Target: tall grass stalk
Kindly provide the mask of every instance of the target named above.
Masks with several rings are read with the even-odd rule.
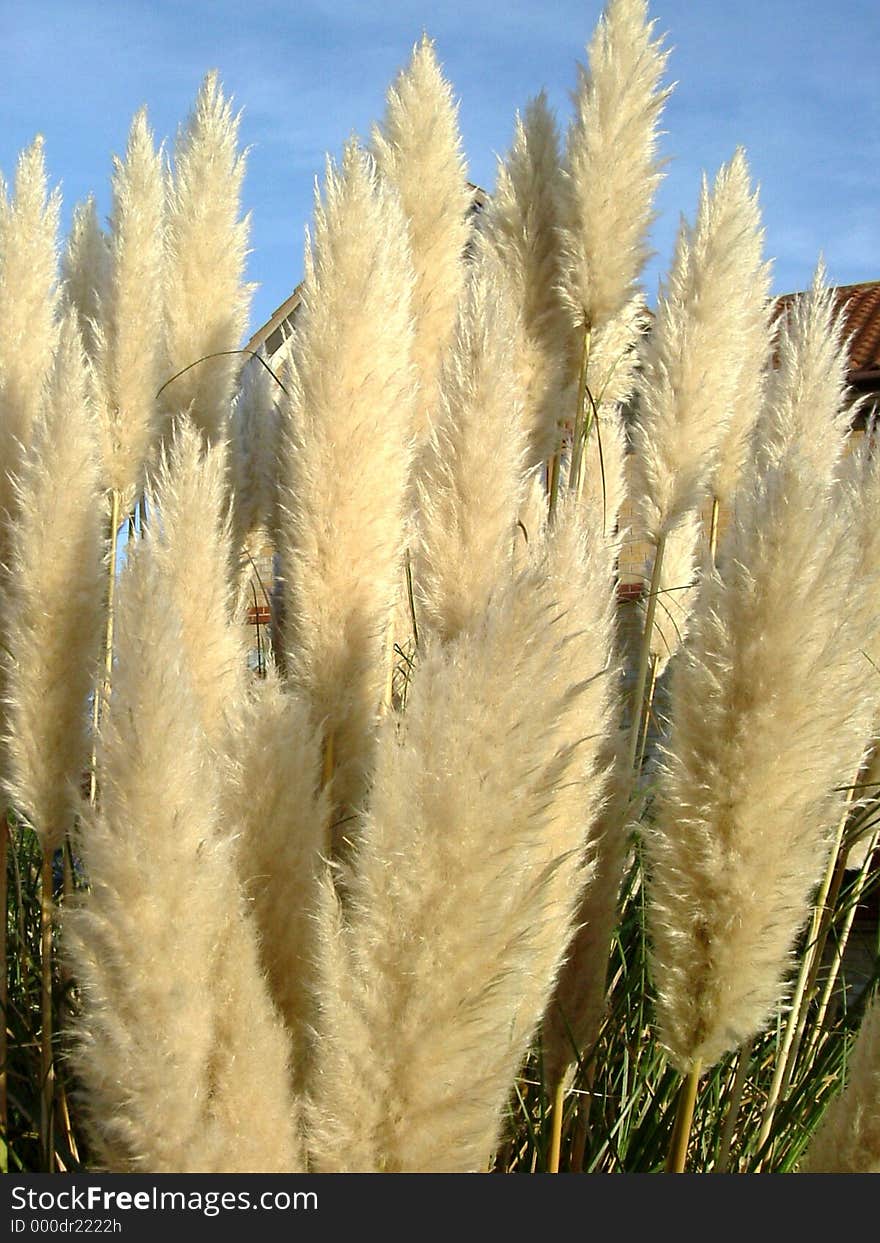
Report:
[[[844,961],[847,946],[852,930],[859,904],[863,897],[870,880],[871,859],[880,841],[880,830],[876,830],[869,839],[867,856],[859,869],[847,899],[842,925],[835,935],[831,959],[818,1001],[812,1028],[808,1035],[805,1059],[808,1063],[825,1028],[829,1008]],[[829,919],[829,926],[834,924]]]
[[[683,1080],[679,1093],[678,1103],[667,1163],[667,1171],[671,1173],[684,1173],[688,1149],[702,1066],[697,1062]]]
[[[0,1172],[9,1173],[9,1159],[8,1094],[7,1085],[9,1060],[8,1021],[9,982],[8,961],[8,923],[10,907],[8,888],[8,866],[10,829],[8,815],[4,813],[0,827],[0,908],[4,917],[2,935],[0,939],[0,1014],[2,1021],[0,1028]]]
[[[44,848],[42,863],[40,889],[40,927],[41,1007],[40,1052],[41,1093],[40,1128],[43,1170],[50,1173],[55,1169],[54,1127],[55,1123],[55,1062],[53,1045],[54,1033],[53,978],[53,936],[54,914],[53,875],[53,852]]]
[[[828,904],[835,878],[842,870],[841,850],[855,787],[850,785],[829,855],[825,871],[813,900],[806,945],[791,998],[784,1034],[758,1138],[759,1145],[765,1144],[770,1135],[777,1106],[789,1083],[807,1020],[807,1014],[823,954],[831,912]]]

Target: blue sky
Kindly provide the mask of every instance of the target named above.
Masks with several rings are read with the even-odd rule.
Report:
[[[63,186],[65,227],[75,202],[94,190],[103,216],[109,211],[110,156],[123,150],[132,113],[145,104],[158,137],[170,137],[187,114],[204,72],[215,67],[243,113],[241,139],[251,148],[243,201],[253,216],[248,278],[258,283],[250,326],[257,327],[294,287],[302,273],[303,230],[311,214],[314,179],[353,132],[365,136],[383,111],[385,91],[423,30],[430,34],[460,103],[460,120],[471,178],[491,190],[496,157],[508,147],[515,110],[544,87],[564,127],[570,114],[569,91],[602,5],[600,0],[362,0],[267,0],[253,6],[227,0],[0,0],[4,36],[0,82],[0,170],[10,179],[19,150],[42,132],[51,178]],[[680,215],[693,216],[702,169],[712,174],[742,144],[760,187],[769,255],[775,259],[775,291],[804,288],[821,251],[833,281],[842,284],[880,277],[880,99],[872,59],[880,42],[880,0],[668,0],[655,0],[650,9],[672,48],[669,77],[679,83],[664,116],[663,154],[670,158],[652,238],[656,254],[644,278],[650,300],[668,264]]]

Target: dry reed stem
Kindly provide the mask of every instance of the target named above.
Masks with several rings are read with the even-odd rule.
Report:
[[[729,1171],[731,1146],[741,1102],[751,1067],[751,1055],[755,1039],[751,1039],[736,1052],[736,1067],[732,1083],[725,1102],[725,1113],[714,1170],[719,1173],[725,1173]]]
[[[810,1057],[817,1044],[824,1027],[827,1013],[846,949],[858,906],[868,880],[871,858],[880,840],[880,828],[871,837],[866,857],[860,869],[850,895],[850,904],[841,930],[835,941],[833,959],[828,972],[818,1004],[816,1016],[805,1052],[806,1058]]]
[[[813,902],[811,920],[794,990],[792,994],[781,1047],[778,1053],[757,1142],[758,1149],[762,1148],[769,1138],[779,1103],[787,1089],[797,1056],[824,948],[825,937],[820,934],[823,927],[826,931],[830,914],[828,903],[835,875],[841,863],[841,849],[855,788],[851,786],[847,789],[846,802],[840,817],[825,871]],[[762,1164],[766,1165],[772,1157],[772,1148]]]
[[[55,1076],[53,1046],[53,1010],[52,987],[53,955],[52,937],[53,931],[53,897],[52,852],[44,849],[41,870],[40,904],[41,930],[40,936],[41,994],[41,1025],[40,1048],[41,1083],[41,1112],[40,1133],[44,1171],[51,1173],[54,1169],[54,1130]],[[4,1012],[4,1023],[8,1020]]]
[[[676,1116],[667,1159],[666,1171],[670,1173],[684,1173],[701,1071],[700,1063],[696,1062],[688,1074],[684,1077],[680,1088]]]
[[[0,935],[0,1145],[2,1149],[0,1164],[0,1173],[8,1172],[8,1109],[7,1086],[8,1046],[8,937],[9,928],[8,905],[7,864],[10,830],[8,811],[5,811],[0,824],[0,911],[3,917],[3,926]]]
[[[547,1172],[553,1174],[559,1173],[560,1165],[564,1111],[566,1092],[566,1080],[564,1076],[557,1081],[553,1091],[551,1109],[551,1141],[548,1161]]]

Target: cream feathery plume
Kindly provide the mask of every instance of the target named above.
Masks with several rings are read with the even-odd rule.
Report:
[[[855,816],[846,840],[848,845],[846,861],[846,870],[861,870],[877,846],[880,833],[880,738],[876,738],[856,781],[857,786],[856,793],[858,811]]]
[[[807,1148],[805,1157],[798,1169],[798,1173],[880,1173],[880,1000],[875,996],[866,1009],[850,1056],[847,1085],[829,1105]]]
[[[525,392],[525,416],[529,431],[529,466],[541,465],[556,451],[560,434],[559,419],[560,390],[563,380],[561,353],[567,338],[557,291],[559,281],[558,206],[560,171],[559,136],[555,118],[542,91],[527,107],[523,117],[517,115],[513,143],[505,161],[499,161],[495,189],[481,217],[480,233],[496,252],[509,280],[523,323],[523,341],[514,360]]]
[[[230,789],[229,821],[238,831],[237,852],[239,878],[251,904],[259,937],[260,955],[272,996],[288,1030],[293,1048],[292,1067],[297,1091],[305,1086],[309,1033],[314,1020],[314,966],[319,873],[329,810],[326,794],[317,789],[321,763],[320,738],[312,728],[308,707],[285,689],[270,662],[265,679],[256,681],[236,721],[232,749],[236,775]]]
[[[46,851],[54,850],[73,823],[82,773],[88,764],[87,700],[93,684],[100,635],[104,545],[97,448],[86,363],[74,316],[69,312],[64,318],[43,410],[34,425],[32,444],[23,456],[15,487],[16,520],[11,532],[11,547],[0,600],[2,620],[4,697],[6,702],[3,775],[8,798],[32,823]]]
[[[246,156],[237,148],[239,120],[222,91],[216,71],[208,73],[204,79],[188,122],[179,133],[175,147],[168,211],[169,263],[167,313],[168,384],[161,397],[170,417],[185,410],[212,442],[224,438],[241,359],[235,355],[246,328],[253,286],[243,283],[250,219],[239,215]]]
[[[212,1094],[205,1126],[205,1152],[210,1170],[225,1173],[304,1173],[305,1165],[301,1134],[300,1073],[292,1058],[303,1055],[299,1046],[292,1050],[289,1029],[271,994],[259,929],[248,905],[240,898],[233,875],[226,880],[234,892],[218,942],[214,979],[215,1001],[214,1048],[207,1072]],[[230,830],[237,832],[238,826],[231,823]]]
[[[57,232],[61,201],[58,189],[48,193],[42,136],[38,136],[30,147],[21,153],[17,165],[13,196],[9,196],[5,183],[0,178],[0,463],[0,516],[13,505],[13,489],[9,472],[15,473],[20,447],[29,443],[32,426],[39,414],[57,336],[55,316],[57,301]]]
[[[637,281],[647,258],[646,233],[653,217],[652,202],[661,174],[656,152],[659,116],[670,91],[659,89],[668,54],[653,37],[654,23],[648,21],[646,0],[610,0],[588,47],[589,71],[578,65],[579,82],[573,97],[575,113],[568,130],[560,198],[561,250],[560,296],[571,325],[571,348],[576,371],[585,329],[597,329],[617,315],[637,292]]]
[[[777,365],[769,380],[767,405],[755,428],[752,447],[761,469],[771,468],[796,440],[817,472],[828,478],[835,474],[845,449],[845,436],[854,414],[847,398],[847,351],[845,345],[843,308],[836,308],[834,289],[828,286],[824,264],[819,262],[810,290],[792,300],[779,327],[777,342]],[[827,417],[816,420],[815,410],[827,411]]]
[[[645,838],[650,862],[649,917],[660,1033],[680,1071],[707,1067],[761,1029],[785,991],[793,945],[808,916],[810,893],[823,871],[843,806],[841,775],[858,771],[869,732],[872,670],[861,651],[866,633],[857,610],[840,610],[840,601],[859,589],[849,526],[831,498],[828,464],[820,471],[811,445],[791,441],[786,424],[802,377],[793,371],[760,422],[771,444],[788,443],[772,464],[755,470],[740,496],[725,546],[722,572],[703,575],[688,642],[676,661],[671,685],[671,731],[658,782],[654,821]],[[837,458],[826,427],[837,422],[836,389],[829,387],[825,408],[812,408],[812,436],[828,446],[832,467]],[[809,332],[809,318],[802,318],[790,331]]]
[[[142,488],[145,468],[160,436],[157,391],[161,382],[164,316],[165,250],[164,238],[165,194],[162,152],[155,149],[145,109],[133,118],[124,159],[114,159],[113,200],[109,238],[109,271],[95,327],[95,370],[98,386],[106,487],[124,496],[123,513]]]
[[[419,505],[419,547],[415,562],[418,623],[446,640],[478,623],[498,582],[512,566],[517,522],[525,500],[526,442],[522,405],[523,395],[514,364],[518,318],[505,280],[496,272],[497,260],[486,254],[469,283],[455,333],[441,373],[435,426],[422,458],[417,484]]]
[[[495,1147],[513,1080],[542,1014],[570,935],[573,911],[592,864],[583,856],[588,828],[600,804],[603,778],[596,765],[608,724],[612,582],[608,552],[582,524],[574,506],[565,506],[523,573],[503,582],[473,629],[444,644],[429,641],[415,671],[403,719],[384,722],[371,799],[351,884],[351,903],[343,910],[326,884],[310,1143],[316,1170],[462,1172],[483,1169]]]
[[[155,474],[148,486],[147,499],[153,519],[155,556],[167,584],[167,593],[182,618],[182,641],[193,692],[199,707],[199,719],[211,746],[219,753],[225,752],[231,715],[235,713],[243,694],[246,671],[244,640],[233,620],[229,513],[226,483],[226,446],[208,444],[191,420],[183,416],[175,422],[170,442],[163,448]]]
[[[770,296],[772,262],[761,259],[765,234],[761,224],[757,188],[751,196],[753,219],[748,231],[752,244],[750,275],[751,289],[746,285],[742,292],[742,317],[736,354],[731,353],[731,363],[737,372],[736,395],[725,430],[719,444],[717,462],[712,481],[713,498],[728,513],[747,460],[752,429],[763,406],[771,360],[774,337],[771,321],[772,302]],[[731,168],[736,169],[747,186],[749,181],[749,171],[744,149],[738,148],[731,162]]]
[[[875,431],[859,441],[850,440],[850,450],[842,460],[834,483],[837,502],[848,514],[857,562],[855,571],[861,587],[846,607],[857,609],[862,617],[866,635],[865,655],[876,672],[875,687],[876,708],[874,730],[880,735],[880,630],[875,623],[880,611],[880,491],[880,435]],[[839,412],[840,423],[845,425],[853,416],[852,406],[847,409],[844,401]]]
[[[174,1172],[300,1169],[284,1038],[260,978],[252,974],[255,948],[236,885],[232,841],[217,830],[221,794],[215,760],[199,723],[200,707],[186,673],[183,629],[148,536],[131,554],[120,581],[115,676],[99,747],[100,805],[89,811],[79,847],[91,887],[65,919],[65,944],[83,998],[72,1057],[82,1089],[92,1151],[100,1165],[115,1172]],[[245,1103],[228,1085],[237,1065],[255,1069]],[[274,1135],[252,1122],[261,1115],[275,1124]],[[240,1008],[230,1031],[230,999]],[[250,1147],[234,1150],[251,1128]]]
[[[286,663],[291,680],[312,707],[313,727],[332,740],[335,803],[359,798],[371,748],[371,739],[386,683],[386,634],[403,573],[402,564],[415,390],[412,348],[411,294],[413,279],[404,219],[397,196],[377,178],[373,159],[352,142],[346,147],[340,168],[328,164],[324,204],[316,202],[314,244],[307,258],[300,317],[292,346],[294,363],[282,414],[287,442],[282,480],[280,549],[286,589]]]
[[[107,296],[107,286],[110,279],[111,263],[108,239],[100,227],[94,195],[75,206],[71,227],[61,261],[62,290],[66,301],[74,308],[87,357],[94,362],[97,350],[97,329],[100,322],[101,307]]]
[[[544,1019],[541,1041],[543,1080],[550,1090],[571,1073],[581,1057],[588,1053],[597,1038],[606,1006],[606,985],[611,941],[617,921],[621,885],[632,835],[626,817],[632,777],[626,758],[627,731],[618,730],[607,738],[599,767],[608,771],[607,801],[590,830],[589,847],[592,854],[594,873],[590,884],[584,889],[575,920],[577,926]]]
[[[766,272],[761,258],[762,240],[756,195],[751,192],[745,160],[739,151],[729,163],[721,168],[711,190],[704,176],[695,227],[682,224],[669,277],[658,304],[653,330],[645,340],[638,392],[638,412],[633,431],[634,449],[633,501],[637,508],[636,525],[653,543],[671,530],[688,510],[697,509],[712,488],[722,443],[733,434],[732,423],[739,401],[754,398],[754,384],[743,384],[744,358],[753,361],[755,325],[764,317]]]
[[[847,609],[857,609],[862,618],[866,637],[863,651],[874,672],[874,712],[871,728],[873,745],[865,765],[857,778],[856,800],[863,807],[856,823],[862,830],[848,850],[847,868],[861,868],[874,844],[873,828],[877,825],[876,812],[880,810],[880,636],[876,622],[880,609],[880,441],[876,429],[853,446],[840,464],[839,477],[835,484],[835,499],[847,515],[856,557],[855,573],[859,588],[847,601]]]
[[[431,40],[426,35],[414,48],[410,61],[388,91],[383,125],[373,128],[372,145],[379,171],[398,191],[406,219],[415,275],[412,302],[415,331],[413,354],[420,386],[415,429],[420,438],[428,433],[434,409],[436,383],[444,352],[452,336],[465,281],[464,251],[472,230],[468,215],[472,199],[458,127],[457,112],[450,85],[444,78]]]

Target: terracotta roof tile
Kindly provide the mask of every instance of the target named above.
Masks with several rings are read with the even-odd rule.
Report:
[[[880,372],[880,281],[872,281],[838,287],[835,292],[837,304],[845,312],[846,330],[850,337],[850,374],[864,372]],[[781,313],[798,294],[787,294],[777,298],[777,313]]]

